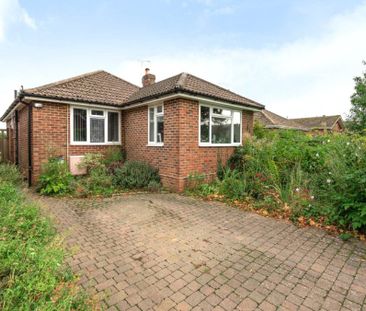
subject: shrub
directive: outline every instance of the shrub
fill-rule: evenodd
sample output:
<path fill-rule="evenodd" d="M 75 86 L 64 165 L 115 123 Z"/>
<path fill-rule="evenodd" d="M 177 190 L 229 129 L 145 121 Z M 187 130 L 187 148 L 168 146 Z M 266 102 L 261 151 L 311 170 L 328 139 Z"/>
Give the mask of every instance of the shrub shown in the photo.
<path fill-rule="evenodd" d="M 114 192 L 113 181 L 113 177 L 109 173 L 105 167 L 100 167 L 89 170 L 88 175 L 84 176 L 79 179 L 78 190 L 78 194 L 87 196 L 90 195 L 110 195 Z"/>
<path fill-rule="evenodd" d="M 105 160 L 105 158 L 103 154 L 99 153 L 86 153 L 84 156 L 84 157 L 78 166 L 81 168 L 85 168 L 87 172 L 88 173 L 93 170 L 98 169 L 103 169 L 106 167 L 104 162 Z"/>
<path fill-rule="evenodd" d="M 186 188 L 189 190 L 195 189 L 204 183 L 206 176 L 205 174 L 197 172 L 193 172 L 188 175 Z"/>
<path fill-rule="evenodd" d="M 7 182 L 8 182 L 11 184 L 18 185 L 21 183 L 22 179 L 22 177 L 18 169 L 15 165 L 9 164 L 0 164 L 0 181 Z"/>
<path fill-rule="evenodd" d="M 117 186 L 128 189 L 136 188 L 139 189 L 147 188 L 150 182 L 155 181 L 156 183 L 160 183 L 160 177 L 158 173 L 158 169 L 153 168 L 153 167 L 146 163 L 137 161 L 127 161 L 122 167 L 115 170 L 114 182 Z"/>
<path fill-rule="evenodd" d="M 225 174 L 221 183 L 220 182 L 219 191 L 222 195 L 223 194 L 229 198 L 235 200 L 244 198 L 247 194 L 247 186 L 246 181 L 241 175 L 238 171 L 232 171 L 228 170 Z"/>
<path fill-rule="evenodd" d="M 79 195 L 111 195 L 114 191 L 112 175 L 109 172 L 105 164 L 105 159 L 104 155 L 96 153 L 86 154 L 85 156 L 79 165 L 87 169 L 87 175 L 80 178 L 77 187 Z"/>
<path fill-rule="evenodd" d="M 112 147 L 108 148 L 104 156 L 104 162 L 107 167 L 112 166 L 116 164 L 123 163 L 125 160 L 126 155 L 124 150 L 120 147 Z"/>
<path fill-rule="evenodd" d="M 307 218 L 324 219 L 326 223 L 335 224 L 346 229 L 354 229 L 366 232 L 366 139 L 355 135 L 341 134 L 318 136 L 313 137 L 302 132 L 290 131 L 275 131 L 269 132 L 263 129 L 259 129 L 258 137 L 244 142 L 243 146 L 236 149 L 234 153 L 229 159 L 224 169 L 225 173 L 221 181 L 215 181 L 219 192 L 230 199 L 241 199 L 248 195 L 257 200 L 256 205 L 276 208 L 281 205 L 290 207 L 293 219 L 303 216 Z M 198 189 L 203 190 L 202 184 Z"/>
<path fill-rule="evenodd" d="M 39 184 L 38 189 L 41 194 L 50 195 L 54 195 L 70 193 L 72 191 L 72 187 L 73 177 L 69 171 L 66 162 L 57 158 L 49 158 L 47 163 L 42 166 L 42 171 L 39 180 Z"/>
<path fill-rule="evenodd" d="M 155 180 L 151 180 L 148 185 L 147 188 L 149 191 L 154 192 L 159 192 L 161 189 L 161 183 Z"/>

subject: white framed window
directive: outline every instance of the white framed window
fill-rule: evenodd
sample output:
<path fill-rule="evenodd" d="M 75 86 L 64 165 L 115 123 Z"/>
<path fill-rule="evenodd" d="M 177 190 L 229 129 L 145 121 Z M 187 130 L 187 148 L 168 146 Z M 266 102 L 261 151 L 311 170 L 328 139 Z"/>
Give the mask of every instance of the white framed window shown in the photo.
<path fill-rule="evenodd" d="M 199 115 L 199 146 L 236 146 L 241 145 L 242 139 L 242 115 L 241 111 L 224 107 L 205 105 L 207 104 L 200 104 Z"/>
<path fill-rule="evenodd" d="M 164 109 L 163 104 L 158 104 L 160 105 L 149 106 L 148 109 L 148 145 L 155 146 L 163 146 L 164 142 Z"/>
<path fill-rule="evenodd" d="M 121 119 L 119 111 L 96 108 L 75 107 L 71 107 L 70 122 L 70 138 L 71 144 L 78 145 L 107 145 L 120 144 L 120 128 Z"/>

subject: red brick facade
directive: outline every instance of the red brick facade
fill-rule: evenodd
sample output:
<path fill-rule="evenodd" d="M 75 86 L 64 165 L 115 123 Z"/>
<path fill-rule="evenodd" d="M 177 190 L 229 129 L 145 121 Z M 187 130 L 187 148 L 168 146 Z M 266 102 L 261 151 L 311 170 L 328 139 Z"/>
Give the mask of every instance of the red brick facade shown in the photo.
<path fill-rule="evenodd" d="M 224 164 L 234 150 L 234 147 L 200 147 L 198 138 L 199 103 L 195 101 L 184 99 L 176 99 L 164 102 L 164 129 L 165 133 L 164 142 L 164 146 L 147 146 L 148 140 L 148 108 L 145 106 L 134 109 L 123 111 L 122 122 L 123 142 L 127 155 L 127 159 L 144 161 L 148 162 L 159 169 L 163 184 L 176 191 L 182 191 L 186 185 L 188 176 L 193 173 L 204 173 L 209 179 L 216 175 L 218 161 L 221 160 Z M 243 140 L 253 133 L 253 112 L 242 111 L 242 119 Z"/>
<path fill-rule="evenodd" d="M 148 107 L 144 106 L 121 111 L 121 135 L 122 145 L 126 152 L 127 159 L 145 161 L 158 168 L 162 179 L 163 185 L 175 191 L 182 191 L 186 184 L 188 175 L 195 172 L 203 173 L 209 178 L 215 176 L 219 159 L 224 163 L 233 151 L 234 147 L 199 147 L 198 138 L 199 105 L 197 101 L 179 98 L 164 102 L 164 146 L 148 146 Z M 42 108 L 32 108 L 32 183 L 36 182 L 40 174 L 42 164 L 52 155 L 62 157 L 67 160 L 73 155 L 82 155 L 88 152 L 104 152 L 110 147 L 106 145 L 94 146 L 70 145 L 70 108 L 67 104 L 44 103 Z M 28 168 L 28 107 L 19 111 L 19 165 L 24 174 Z M 253 133 L 253 112 L 243 111 L 242 129 L 243 140 Z M 15 160 L 15 139 L 10 139 L 10 149 L 14 155 L 11 159 Z M 15 131 L 11 130 L 10 135 L 15 136 Z M 10 121 L 7 125 L 10 129 Z"/>

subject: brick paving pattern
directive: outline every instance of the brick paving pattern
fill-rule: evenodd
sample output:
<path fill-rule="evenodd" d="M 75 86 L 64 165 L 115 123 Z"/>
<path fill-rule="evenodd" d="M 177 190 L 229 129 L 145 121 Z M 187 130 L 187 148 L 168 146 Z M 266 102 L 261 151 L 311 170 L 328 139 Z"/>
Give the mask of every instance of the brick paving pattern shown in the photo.
<path fill-rule="evenodd" d="M 41 203 L 53 216 L 59 231 L 64 234 L 73 254 L 69 261 L 72 268 L 80 277 L 80 283 L 99 299 L 106 310 L 333 310 L 366 310 L 366 243 L 354 240 L 344 242 L 320 230 L 311 228 L 300 229 L 288 222 L 275 220 L 239 210 L 220 203 L 206 202 L 173 194 L 139 194 L 95 200 L 40 198 Z"/>

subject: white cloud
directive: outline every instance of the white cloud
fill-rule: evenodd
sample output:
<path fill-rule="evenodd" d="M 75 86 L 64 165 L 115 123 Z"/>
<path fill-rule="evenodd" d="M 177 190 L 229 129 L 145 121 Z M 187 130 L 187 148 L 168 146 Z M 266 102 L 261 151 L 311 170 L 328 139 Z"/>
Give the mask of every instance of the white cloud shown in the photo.
<path fill-rule="evenodd" d="M 165 78 L 182 71 L 186 71 L 227 87 L 243 95 L 262 102 L 267 108 L 285 116 L 293 117 L 329 114 L 346 114 L 350 107 L 350 96 L 353 91 L 353 77 L 360 74 L 362 70 L 362 60 L 366 58 L 366 2 L 364 4 L 345 14 L 335 16 L 329 21 L 325 32 L 321 34 L 316 34 L 312 37 L 302 38 L 271 49 L 227 49 L 199 51 L 190 50 L 184 51 L 179 54 L 159 55 L 154 56 L 146 55 L 152 62 L 151 69 L 157 76 L 158 80 Z M 139 85 L 143 70 L 137 61 L 125 61 L 120 64 L 117 73 Z"/>
<path fill-rule="evenodd" d="M 30 28 L 35 29 L 37 28 L 36 22 L 20 4 L 18 0 L 1 0 L 0 3 L 0 41 L 4 40 L 7 29 L 10 24 L 21 23 L 25 25 Z"/>

